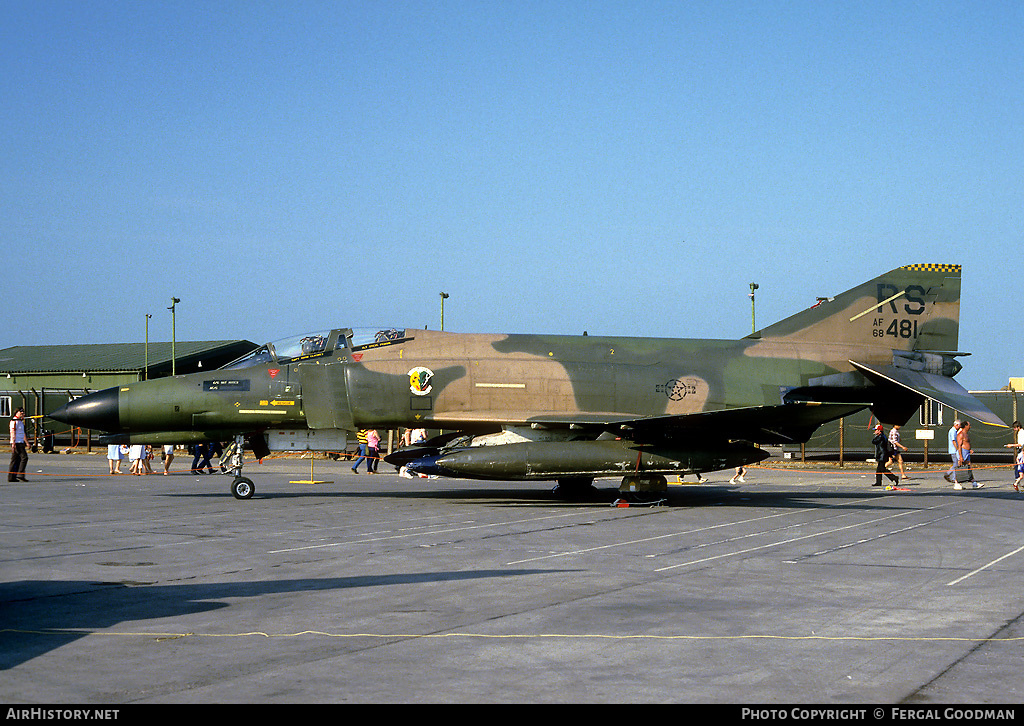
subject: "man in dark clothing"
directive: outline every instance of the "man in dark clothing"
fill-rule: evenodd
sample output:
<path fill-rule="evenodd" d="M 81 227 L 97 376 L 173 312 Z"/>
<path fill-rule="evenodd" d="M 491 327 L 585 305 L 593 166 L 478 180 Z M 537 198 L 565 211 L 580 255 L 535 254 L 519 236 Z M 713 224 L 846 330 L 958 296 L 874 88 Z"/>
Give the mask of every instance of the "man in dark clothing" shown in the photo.
<path fill-rule="evenodd" d="M 883 472 L 893 482 L 899 482 L 899 478 L 890 472 L 886 467 L 886 463 L 891 456 L 890 444 L 887 437 L 885 436 L 883 426 L 880 424 L 875 427 L 875 435 L 872 441 L 875 447 L 876 469 L 876 478 L 873 486 L 881 486 Z"/>
<path fill-rule="evenodd" d="M 226 470 L 222 463 L 223 455 L 223 447 L 219 441 L 211 441 L 207 443 L 207 454 L 205 460 L 201 464 L 201 469 L 204 462 L 208 469 L 208 473 L 216 473 L 215 467 L 212 464 L 212 458 L 216 457 L 220 462 L 220 470 L 223 474 Z"/>
<path fill-rule="evenodd" d="M 195 444 L 193 449 L 194 455 L 190 473 L 195 474 L 206 473 L 202 470 L 209 465 L 209 451 L 207 443 L 204 442 Z"/>
<path fill-rule="evenodd" d="M 8 473 L 8 482 L 14 482 L 18 481 L 27 482 L 25 472 L 28 459 L 27 450 L 28 440 L 25 429 L 25 414 L 24 409 L 19 407 L 15 412 L 10 422 L 10 439 L 12 455 Z"/>

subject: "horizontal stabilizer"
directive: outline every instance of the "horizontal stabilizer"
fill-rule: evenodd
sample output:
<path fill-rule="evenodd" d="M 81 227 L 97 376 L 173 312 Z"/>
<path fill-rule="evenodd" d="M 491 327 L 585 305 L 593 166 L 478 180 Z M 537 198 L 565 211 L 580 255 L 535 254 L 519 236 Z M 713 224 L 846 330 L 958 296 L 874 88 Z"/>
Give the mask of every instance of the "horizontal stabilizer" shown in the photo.
<path fill-rule="evenodd" d="M 887 382 L 936 401 L 959 412 L 963 416 L 991 425 L 1006 427 L 1005 423 L 952 378 L 933 373 L 918 371 L 887 365 L 870 365 L 849 361 L 852 365 L 875 383 Z"/>

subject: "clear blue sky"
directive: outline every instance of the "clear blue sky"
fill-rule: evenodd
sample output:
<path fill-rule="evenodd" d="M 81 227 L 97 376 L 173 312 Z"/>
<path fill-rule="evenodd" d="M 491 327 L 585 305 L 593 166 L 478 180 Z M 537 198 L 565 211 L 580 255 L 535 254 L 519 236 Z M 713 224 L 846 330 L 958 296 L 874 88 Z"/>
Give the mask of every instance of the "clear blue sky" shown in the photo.
<path fill-rule="evenodd" d="M 973 352 L 958 380 L 972 390 L 998 388 L 1024 373 L 1021 351 L 1022 209 L 1024 202 L 1024 2 L 606 1 L 221 2 L 0 0 L 0 225 L 6 267 L 0 346 L 142 341 L 148 312 L 151 340 L 170 340 L 170 299 L 178 296 L 178 339 L 249 339 L 259 342 L 334 326 L 439 326 L 441 290 L 447 331 L 737 338 L 750 332 L 749 282 L 758 282 L 758 328 L 902 264 L 963 264 L 961 349 Z"/>

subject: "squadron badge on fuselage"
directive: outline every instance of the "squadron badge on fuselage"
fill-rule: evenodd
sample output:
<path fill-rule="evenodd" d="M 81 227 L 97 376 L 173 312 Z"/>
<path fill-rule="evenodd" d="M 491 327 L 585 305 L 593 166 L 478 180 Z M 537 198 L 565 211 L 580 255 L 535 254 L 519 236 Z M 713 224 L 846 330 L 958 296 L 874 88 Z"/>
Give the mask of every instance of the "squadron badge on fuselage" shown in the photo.
<path fill-rule="evenodd" d="M 413 394 L 419 396 L 424 396 L 429 394 L 432 389 L 430 382 L 434 374 L 430 369 L 421 366 L 413 368 L 409 371 L 410 389 Z"/>

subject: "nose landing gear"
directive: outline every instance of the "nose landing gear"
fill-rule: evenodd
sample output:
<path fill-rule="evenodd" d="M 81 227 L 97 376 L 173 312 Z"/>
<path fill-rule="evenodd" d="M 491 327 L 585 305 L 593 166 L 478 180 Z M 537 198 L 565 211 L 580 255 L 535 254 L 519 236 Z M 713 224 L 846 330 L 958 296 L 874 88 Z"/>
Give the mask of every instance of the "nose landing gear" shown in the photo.
<path fill-rule="evenodd" d="M 238 433 L 225 453 L 229 463 L 228 466 L 230 473 L 234 475 L 231 485 L 231 494 L 237 499 L 251 499 L 255 492 L 255 486 L 252 480 L 242 475 L 244 436 Z"/>

